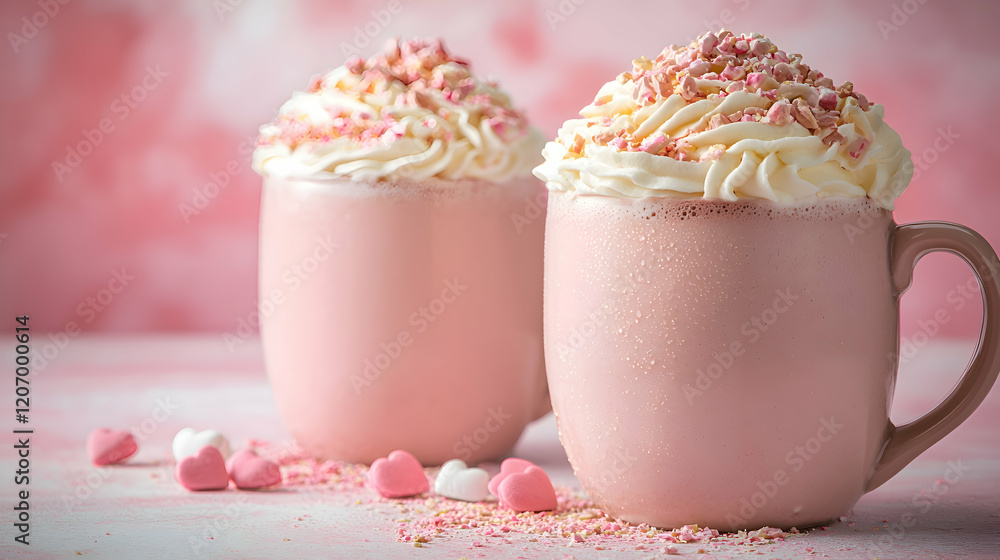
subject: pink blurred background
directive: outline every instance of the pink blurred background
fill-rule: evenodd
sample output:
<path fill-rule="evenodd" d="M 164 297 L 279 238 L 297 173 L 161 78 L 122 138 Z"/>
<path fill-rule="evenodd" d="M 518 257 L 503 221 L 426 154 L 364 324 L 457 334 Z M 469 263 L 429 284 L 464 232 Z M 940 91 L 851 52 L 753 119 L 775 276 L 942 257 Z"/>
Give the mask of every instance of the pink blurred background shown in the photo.
<path fill-rule="evenodd" d="M 392 36 L 443 36 L 454 53 L 472 60 L 476 73 L 497 78 L 547 136 L 591 100 L 598 87 L 623 70 L 641 53 L 652 57 L 670 43 L 683 43 L 711 28 L 762 32 L 838 82 L 848 79 L 872 100 L 886 105 L 888 119 L 914 154 L 919 174 L 898 204 L 897 222 L 937 219 L 966 223 L 1000 247 L 999 190 L 995 186 L 995 96 L 1000 87 L 994 33 L 1000 6 L 994 1 L 870 0 L 827 2 L 724 0 L 685 3 L 581 0 L 514 0 L 507 2 L 453 2 L 408 0 L 360 2 L 233 0 L 158 2 L 37 0 L 0 3 L 0 28 L 8 41 L 0 49 L 4 81 L 0 93 L 0 318 L 29 312 L 36 330 L 62 331 L 71 320 L 87 331 L 232 331 L 255 310 L 259 177 L 249 169 L 249 154 L 256 131 L 295 90 L 305 88 L 311 76 L 343 63 L 345 45 L 355 44 L 366 57 Z M 903 305 L 904 332 L 911 337 L 933 317 L 945 336 L 970 336 L 979 332 L 980 298 L 955 289 L 972 275 L 955 257 L 932 255 L 923 261 Z"/>

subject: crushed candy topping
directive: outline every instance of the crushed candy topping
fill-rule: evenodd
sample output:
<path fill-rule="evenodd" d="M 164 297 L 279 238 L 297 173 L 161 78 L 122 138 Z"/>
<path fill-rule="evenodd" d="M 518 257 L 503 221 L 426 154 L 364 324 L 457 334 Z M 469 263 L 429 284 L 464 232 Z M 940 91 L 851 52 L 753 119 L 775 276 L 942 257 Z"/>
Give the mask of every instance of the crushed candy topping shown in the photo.
<path fill-rule="evenodd" d="M 356 56 L 326 75 L 312 77 L 306 92 L 322 98 L 329 118 L 315 119 L 305 112 L 281 113 L 270 127 L 264 127 L 257 146 L 281 144 L 293 149 L 303 144 L 328 142 L 341 138 L 353 138 L 365 148 L 392 143 L 408 134 L 408 108 L 421 108 L 431 113 L 421 118 L 415 127 L 422 129 L 418 135 L 422 139 L 452 140 L 452 133 L 439 123 L 461 113 L 468 113 L 468 123 L 474 126 L 485 122 L 502 141 L 509 142 L 528 134 L 529 126 L 523 113 L 512 108 L 509 99 L 494 82 L 478 80 L 472 75 L 467 61 L 451 55 L 439 39 L 417 39 L 406 41 L 390 38 L 383 52 L 364 60 Z M 361 103 L 344 103 L 344 98 L 357 100 Z"/>
<path fill-rule="evenodd" d="M 631 88 L 633 100 L 641 109 L 677 94 L 689 105 L 705 99 L 719 100 L 735 92 L 747 92 L 765 98 L 764 107 L 748 107 L 728 114 L 718 113 L 699 126 L 688 129 L 680 137 L 633 137 L 637 127 L 626 119 L 610 119 L 606 116 L 592 117 L 594 123 L 610 128 L 593 135 L 594 143 L 631 152 L 643 152 L 670 157 L 682 161 L 692 161 L 692 149 L 684 142 L 687 136 L 736 122 L 755 122 L 782 126 L 797 122 L 829 146 L 844 140 L 836 128 L 845 123 L 841 114 L 848 99 L 852 99 L 865 112 L 873 105 L 864 95 L 854 91 L 851 81 L 835 86 L 832 80 L 804 63 L 800 54 L 788 54 L 760 34 L 736 35 L 726 29 L 717 34 L 708 32 L 684 47 L 672 45 L 664 50 L 653 60 L 643 57 L 633 60 L 632 70 L 618 75 L 617 82 Z M 698 161 L 718 159 L 724 151 L 724 146 L 699 156 Z M 582 156 L 585 150 L 584 138 L 578 138 L 568 150 Z M 594 101 L 592 107 L 605 106 L 613 97 L 601 92 Z M 857 159 L 869 142 L 850 146 L 848 150 Z"/>

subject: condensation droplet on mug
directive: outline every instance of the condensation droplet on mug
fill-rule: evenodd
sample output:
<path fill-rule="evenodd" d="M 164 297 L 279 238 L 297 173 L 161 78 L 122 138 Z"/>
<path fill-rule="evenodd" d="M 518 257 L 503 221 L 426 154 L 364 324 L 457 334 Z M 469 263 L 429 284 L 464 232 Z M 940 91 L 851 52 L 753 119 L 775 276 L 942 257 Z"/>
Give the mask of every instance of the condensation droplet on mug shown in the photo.
<path fill-rule="evenodd" d="M 636 313 L 636 317 L 641 319 L 642 315 L 641 311 L 637 310 Z"/>

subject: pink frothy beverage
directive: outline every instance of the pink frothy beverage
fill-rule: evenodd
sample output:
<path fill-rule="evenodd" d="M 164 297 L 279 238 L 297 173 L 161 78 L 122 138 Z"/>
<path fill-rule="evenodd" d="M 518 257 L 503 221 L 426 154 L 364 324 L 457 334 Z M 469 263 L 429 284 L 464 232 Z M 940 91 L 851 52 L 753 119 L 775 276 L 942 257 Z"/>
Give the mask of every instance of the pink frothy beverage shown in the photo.
<path fill-rule="evenodd" d="M 550 410 L 543 365 L 541 307 L 544 188 L 530 173 L 542 141 L 495 86 L 478 81 L 436 41 L 391 42 L 385 53 L 366 61 L 353 60 L 316 81 L 307 93 L 296 93 L 274 124 L 264 128 L 255 161 L 265 176 L 261 217 L 260 294 L 263 313 L 261 330 L 267 369 L 282 418 L 300 447 L 319 456 L 367 463 L 395 449 L 407 449 L 427 466 L 458 457 L 471 463 L 500 457 L 512 447 L 526 424 Z"/>
<path fill-rule="evenodd" d="M 545 252 L 545 339 L 547 372 L 561 440 L 580 480 L 597 505 L 612 517 L 664 527 L 699 524 L 722 530 L 815 525 L 838 516 L 967 418 L 989 391 L 1000 369 L 996 316 L 1000 311 L 996 254 L 978 234 L 955 224 L 929 223 L 895 226 L 891 204 L 909 179 L 908 156 L 897 135 L 882 122 L 882 110 L 845 86 L 838 87 L 757 35 L 738 36 L 708 34 L 684 49 L 668 49 L 654 62 L 639 58 L 632 72 L 605 86 L 580 120 L 568 121 L 545 151 L 547 162 L 535 170 L 550 186 Z M 897 366 L 899 301 L 919 257 L 937 249 L 962 255 L 979 274 L 987 306 L 985 333 L 976 356 L 959 385 L 937 408 L 915 422 L 896 428 L 888 419 Z"/>

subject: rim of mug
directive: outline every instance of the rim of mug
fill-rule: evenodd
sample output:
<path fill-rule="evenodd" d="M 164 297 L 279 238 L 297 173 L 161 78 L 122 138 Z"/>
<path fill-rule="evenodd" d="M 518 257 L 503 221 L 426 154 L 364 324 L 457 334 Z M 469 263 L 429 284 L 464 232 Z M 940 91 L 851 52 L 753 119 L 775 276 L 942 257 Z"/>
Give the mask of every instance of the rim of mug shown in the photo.
<path fill-rule="evenodd" d="M 866 196 L 819 197 L 787 201 L 779 201 L 756 197 L 743 197 L 732 200 L 694 196 L 684 197 L 670 196 L 632 198 L 603 194 L 581 193 L 571 191 L 549 190 L 550 194 L 574 202 L 599 204 L 606 203 L 617 205 L 642 205 L 651 208 L 671 205 L 671 212 L 689 207 L 695 210 L 711 207 L 719 207 L 740 210 L 765 208 L 769 213 L 774 212 L 791 216 L 816 217 L 804 214 L 814 209 L 828 211 L 837 211 L 834 217 L 853 215 L 877 217 L 892 217 L 894 211 L 884 207 L 876 200 Z"/>
<path fill-rule="evenodd" d="M 325 173 L 308 176 L 278 176 L 262 174 L 262 185 L 289 185 L 297 187 L 305 193 L 351 194 L 359 196 L 390 195 L 397 197 L 404 195 L 411 195 L 415 198 L 420 198 L 428 194 L 438 196 L 481 195 L 505 189 L 522 197 L 524 192 L 543 189 L 543 183 L 532 176 L 515 177 L 502 182 L 497 182 L 487 179 L 466 178 L 453 180 L 436 177 L 416 178 L 393 176 L 371 179 L 359 179 Z"/>

